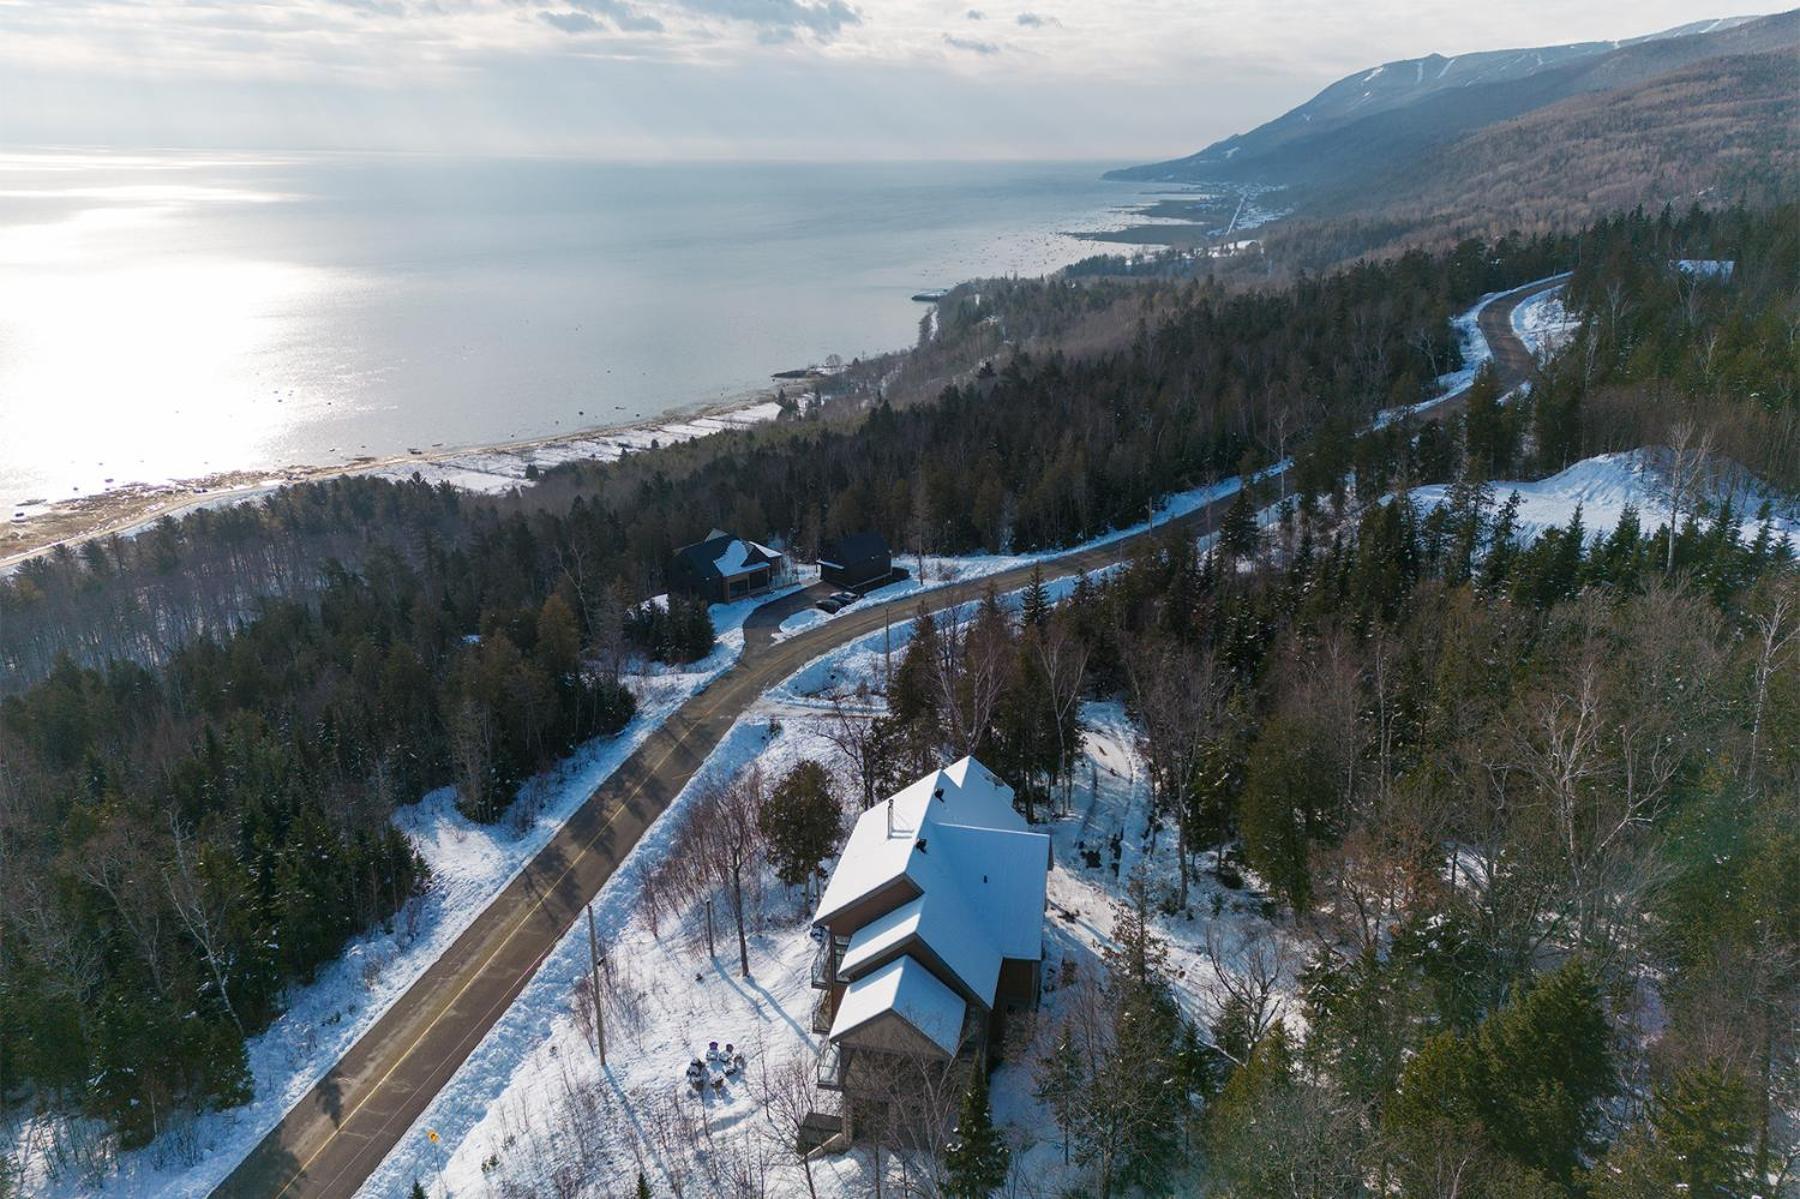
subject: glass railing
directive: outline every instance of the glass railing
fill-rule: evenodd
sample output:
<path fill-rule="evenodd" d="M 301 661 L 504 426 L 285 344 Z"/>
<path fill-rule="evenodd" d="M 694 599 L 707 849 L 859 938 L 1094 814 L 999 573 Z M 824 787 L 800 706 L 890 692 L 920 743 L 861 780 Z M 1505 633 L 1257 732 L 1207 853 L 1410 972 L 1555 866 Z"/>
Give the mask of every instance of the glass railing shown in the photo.
<path fill-rule="evenodd" d="M 846 1057 L 836 1045 L 827 1045 L 821 1053 L 817 1069 L 817 1081 L 819 1086 L 827 1089 L 842 1090 L 847 1063 Z"/>

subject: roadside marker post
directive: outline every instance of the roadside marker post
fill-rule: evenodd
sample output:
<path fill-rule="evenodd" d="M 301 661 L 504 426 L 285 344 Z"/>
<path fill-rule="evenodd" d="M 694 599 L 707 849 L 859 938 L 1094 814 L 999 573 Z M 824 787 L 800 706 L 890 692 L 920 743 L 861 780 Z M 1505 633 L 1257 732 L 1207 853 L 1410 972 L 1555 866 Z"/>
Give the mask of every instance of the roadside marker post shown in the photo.
<path fill-rule="evenodd" d="M 594 1022 L 597 1054 L 602 1068 L 606 1067 L 604 1020 L 601 991 L 600 966 L 596 927 L 591 900 L 586 906 L 594 1013 Z"/>

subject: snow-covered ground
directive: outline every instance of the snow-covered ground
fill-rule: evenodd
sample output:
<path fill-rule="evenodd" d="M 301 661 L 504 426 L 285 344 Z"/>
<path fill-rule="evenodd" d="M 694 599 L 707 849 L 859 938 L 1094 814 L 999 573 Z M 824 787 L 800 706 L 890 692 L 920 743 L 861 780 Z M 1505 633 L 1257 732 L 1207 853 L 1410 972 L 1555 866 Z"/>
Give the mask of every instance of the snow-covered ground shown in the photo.
<path fill-rule="evenodd" d="M 1494 481 L 1491 485 L 1497 506 L 1516 490 L 1520 496 L 1518 539 L 1529 543 L 1550 527 L 1566 527 L 1579 504 L 1585 529 L 1591 538 L 1615 529 L 1626 506 L 1636 506 L 1642 528 L 1647 532 L 1668 521 L 1669 509 L 1658 453 L 1642 449 L 1587 458 L 1552 476 L 1536 481 Z M 1714 505 L 1729 497 L 1742 519 L 1740 535 L 1747 540 L 1755 535 L 1757 510 L 1765 499 L 1772 503 L 1776 536 L 1788 535 L 1800 542 L 1800 515 L 1793 500 L 1784 500 L 1755 480 L 1736 472 L 1737 478 L 1720 481 L 1710 494 Z M 1424 511 L 1444 503 L 1449 488 L 1444 484 L 1414 489 L 1411 499 Z"/>
<path fill-rule="evenodd" d="M 528 484 L 526 471 L 531 467 L 544 469 L 567 462 L 589 460 L 614 461 L 624 453 L 675 443 L 733 428 L 738 428 L 774 420 L 781 410 L 777 401 L 769 400 L 702 416 L 515 446 L 458 452 L 379 467 L 369 473 L 402 480 L 417 472 L 429 483 L 445 482 L 465 490 L 497 494 Z"/>
<path fill-rule="evenodd" d="M 756 764 L 771 782 L 809 756 L 832 768 L 847 801 L 854 788 L 825 730 L 833 697 L 869 713 L 882 710 L 883 636 L 876 633 L 810 663 L 738 722 L 697 776 L 604 888 L 595 904 L 607 968 L 608 1065 L 602 1070 L 574 996 L 589 967 L 585 927 L 570 931 L 523 994 L 361 1192 L 371 1197 L 403 1193 L 415 1179 L 439 1197 L 626 1194 L 641 1169 L 658 1194 L 727 1195 L 744 1174 L 764 1178 L 770 1195 L 805 1195 L 800 1167 L 781 1148 L 791 1134 L 766 1113 L 765 1086 L 793 1062 L 810 1071 L 820 1042 L 810 1030 L 810 907 L 771 879 L 763 879 L 750 939 L 751 979 L 739 979 L 733 938 L 721 915 L 716 956 L 706 950 L 703 908 L 649 914 L 645 876 L 671 852 L 683 820 L 704 788 Z M 1124 880 L 1141 862 L 1161 895 L 1173 893 L 1176 877 L 1173 830 L 1150 828 L 1148 791 L 1133 729 L 1119 703 L 1089 703 L 1082 710 L 1087 731 L 1067 810 L 1048 825 L 1055 849 L 1045 933 L 1050 978 L 1060 977 L 1066 959 L 1077 974 L 1095 976 Z M 1204 949 L 1209 926 L 1228 969 L 1248 951 L 1295 951 L 1263 917 L 1260 895 L 1226 888 L 1209 874 L 1198 874 L 1187 913 L 1158 921 L 1170 945 L 1169 968 L 1185 1010 L 1204 1023 L 1216 1013 L 1217 980 Z M 1023 1060 L 1003 1065 L 994 1077 L 993 1106 L 1017 1148 L 1020 1166 L 1046 1195 L 1068 1185 L 1049 1119 L 1033 1097 L 1032 1065 Z M 712 1041 L 735 1043 L 750 1059 L 744 1078 L 697 1097 L 684 1080 L 685 1065 Z M 874 1190 L 870 1157 L 860 1152 L 816 1161 L 813 1180 L 823 1196 L 865 1196 Z M 895 1186 L 908 1163 L 890 1156 L 883 1164 Z M 891 634 L 897 650 L 911 629 L 897 624 Z M 1055 1014 L 1060 997 L 1052 990 L 1044 1014 Z"/>
<path fill-rule="evenodd" d="M 769 596 L 711 608 L 719 642 L 707 659 L 677 668 L 645 663 L 628 681 L 638 700 L 637 715 L 618 735 L 592 741 L 549 773 L 529 781 L 504 820 L 492 827 L 470 821 L 456 810 L 452 788 L 440 789 L 396 813 L 396 823 L 412 838 L 431 870 L 430 889 L 406 908 L 390 929 L 379 929 L 357 939 L 309 985 L 292 989 L 284 1014 L 246 1045 L 255 1089 L 249 1105 L 203 1114 L 142 1149 L 117 1156 L 97 1178 L 91 1171 L 55 1168 L 57 1138 L 99 1136 L 95 1128 L 66 1126 L 54 1119 L 27 1119 L 13 1132 L 14 1157 L 24 1164 L 24 1192 L 36 1196 L 149 1195 L 202 1196 L 212 1189 L 453 941 L 547 841 L 581 802 L 672 712 L 736 661 L 743 647 L 743 619 Z"/>
<path fill-rule="evenodd" d="M 1570 342 L 1580 325 L 1580 319 L 1567 309 L 1563 301 L 1564 286 L 1559 285 L 1548 289 L 1520 304 L 1512 311 L 1511 324 L 1514 332 L 1540 362 L 1560 352 Z"/>
<path fill-rule="evenodd" d="M 1479 327 L 1479 312 L 1487 303 L 1508 293 L 1489 293 L 1452 321 L 1463 358 L 1463 366 L 1457 370 L 1440 375 L 1435 381 L 1436 393 L 1430 398 L 1408 405 L 1383 410 L 1376 415 L 1372 426 L 1378 430 L 1410 416 L 1417 415 L 1449 400 L 1467 390 L 1481 366 L 1492 360 L 1492 351 Z"/>

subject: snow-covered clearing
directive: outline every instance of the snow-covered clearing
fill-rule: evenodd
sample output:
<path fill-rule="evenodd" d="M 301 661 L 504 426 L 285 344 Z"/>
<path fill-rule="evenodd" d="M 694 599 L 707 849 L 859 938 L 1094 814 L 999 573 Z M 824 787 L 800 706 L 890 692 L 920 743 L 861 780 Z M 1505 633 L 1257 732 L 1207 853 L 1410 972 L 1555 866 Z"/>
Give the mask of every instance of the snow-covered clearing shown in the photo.
<path fill-rule="evenodd" d="M 80 1142 L 102 1137 L 99 1128 L 48 1117 L 25 1120 L 12 1134 L 16 1159 L 24 1164 L 24 1193 L 40 1196 L 144 1195 L 203 1196 L 213 1188 L 454 940 L 548 840 L 567 818 L 667 716 L 736 661 L 743 647 L 743 620 L 769 595 L 711 608 L 718 641 L 711 656 L 680 668 L 646 663 L 628 681 L 639 703 L 635 718 L 617 736 L 593 740 L 550 772 L 527 783 L 503 822 L 487 827 L 457 812 L 452 788 L 436 790 L 394 816 L 425 858 L 432 874 L 429 890 L 406 907 L 392 926 L 357 938 L 309 985 L 292 989 L 284 1015 L 247 1043 L 254 1098 L 239 1108 L 207 1112 L 171 1130 L 143 1149 L 100 1160 L 105 1173 L 59 1166 L 70 1138 Z"/>
<path fill-rule="evenodd" d="M 1547 289 L 1519 304 L 1512 313 L 1511 324 L 1514 333 L 1541 363 L 1564 349 L 1580 327 L 1580 319 L 1567 309 L 1563 301 L 1564 285 L 1558 285 Z"/>
<path fill-rule="evenodd" d="M 1579 504 L 1585 529 L 1590 537 L 1606 534 L 1616 527 L 1627 505 L 1635 507 L 1646 533 L 1669 521 L 1669 506 L 1661 463 L 1666 455 L 1642 449 L 1596 456 L 1576 463 L 1559 473 L 1537 481 L 1494 481 L 1491 485 L 1497 506 L 1516 490 L 1520 496 L 1518 539 L 1529 543 L 1551 527 L 1567 527 Z M 1800 541 L 1800 514 L 1794 501 L 1784 499 L 1742 471 L 1734 471 L 1716 481 L 1708 499 L 1714 508 L 1729 497 L 1740 518 L 1740 535 L 1745 541 L 1756 536 L 1756 513 L 1765 499 L 1771 503 L 1775 537 L 1786 535 Z M 1448 485 L 1430 485 L 1412 491 L 1412 499 L 1423 512 L 1446 502 Z"/>
<path fill-rule="evenodd" d="M 905 622 L 830 652 L 798 672 L 738 722 L 691 783 L 603 889 L 595 904 L 606 970 L 607 1066 L 601 1068 L 575 995 L 590 966 L 586 928 L 571 929 L 521 996 L 362 1190 L 369 1197 L 403 1193 L 416 1178 L 437 1196 L 608 1195 L 627 1193 L 642 1169 L 657 1194 L 734 1195 L 741 1179 L 755 1179 L 771 1196 L 807 1193 L 800 1167 L 785 1150 L 793 1130 L 769 1119 L 764 1086 L 795 1061 L 810 1072 L 820 1040 L 812 1031 L 810 906 L 768 877 L 758 880 L 749 939 L 751 978 L 739 979 L 735 940 L 722 894 L 714 903 L 718 953 L 707 951 L 704 908 L 650 913 L 645 878 L 677 845 L 681 824 L 706 788 L 755 764 L 772 783 L 805 757 L 827 764 L 848 803 L 853 783 L 825 732 L 835 698 L 867 714 L 881 711 L 885 648 L 901 649 L 911 627 Z M 1173 896 L 1177 874 L 1173 829 L 1151 827 L 1148 789 L 1133 730 L 1120 703 L 1085 704 L 1083 756 L 1074 772 L 1070 807 L 1045 826 L 1056 848 L 1045 925 L 1046 979 L 1061 978 L 1066 960 L 1077 975 L 1095 976 L 1123 879 L 1142 864 L 1160 896 Z M 1195 876 L 1188 912 L 1157 921 L 1170 946 L 1169 968 L 1184 1009 L 1204 1023 L 1214 1015 L 1218 981 L 1204 949 L 1209 927 L 1227 969 L 1246 952 L 1294 952 L 1267 921 L 1257 892 L 1229 889 L 1205 871 Z M 992 1086 L 996 1120 L 1009 1126 L 1020 1168 L 1048 1195 L 1069 1184 L 1049 1118 L 1033 1097 L 1032 1062 L 1026 1054 L 998 1069 Z M 735 1043 L 750 1059 L 743 1077 L 696 1096 L 683 1077 L 686 1064 L 712 1041 Z M 874 1190 L 871 1158 L 861 1151 L 814 1162 L 814 1181 L 823 1196 L 866 1196 Z M 883 1168 L 895 1186 L 911 1163 L 886 1154 Z M 1061 996 L 1052 988 L 1043 1011 L 1054 1016 Z"/>

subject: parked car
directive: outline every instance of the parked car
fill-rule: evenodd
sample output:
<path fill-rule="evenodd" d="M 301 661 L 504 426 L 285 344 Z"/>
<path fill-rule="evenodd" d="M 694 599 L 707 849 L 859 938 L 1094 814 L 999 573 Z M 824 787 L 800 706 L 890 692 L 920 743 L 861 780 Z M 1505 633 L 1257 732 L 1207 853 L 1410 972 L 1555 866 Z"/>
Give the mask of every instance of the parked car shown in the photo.
<path fill-rule="evenodd" d="M 836 614 L 844 605 L 835 595 L 817 601 L 815 607 L 829 614 Z"/>
<path fill-rule="evenodd" d="M 853 592 L 842 591 L 832 594 L 829 598 L 838 602 L 840 607 L 847 607 L 859 601 L 861 597 Z"/>

